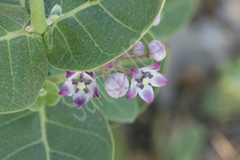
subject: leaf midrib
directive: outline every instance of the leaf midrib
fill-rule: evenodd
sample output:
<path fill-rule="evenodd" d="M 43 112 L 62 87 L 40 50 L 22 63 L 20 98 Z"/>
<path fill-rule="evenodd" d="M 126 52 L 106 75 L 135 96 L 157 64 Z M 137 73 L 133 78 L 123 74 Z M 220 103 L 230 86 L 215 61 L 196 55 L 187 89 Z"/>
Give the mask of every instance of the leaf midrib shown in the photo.
<path fill-rule="evenodd" d="M 39 110 L 40 122 L 41 131 L 42 139 L 43 141 L 46 154 L 46 156 L 47 160 L 50 160 L 49 149 L 50 151 L 47 139 L 46 127 L 45 123 L 46 125 L 46 118 L 45 107 L 43 107 Z"/>

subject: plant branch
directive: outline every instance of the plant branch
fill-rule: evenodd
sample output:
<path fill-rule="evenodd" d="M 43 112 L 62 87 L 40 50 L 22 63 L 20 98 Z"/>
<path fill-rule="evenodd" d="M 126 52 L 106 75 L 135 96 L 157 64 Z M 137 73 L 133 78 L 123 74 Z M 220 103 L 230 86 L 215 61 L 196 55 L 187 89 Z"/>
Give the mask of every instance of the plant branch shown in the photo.
<path fill-rule="evenodd" d="M 144 54 L 140 56 L 132 55 L 128 55 L 122 56 L 116 59 L 116 60 L 127 59 L 137 59 L 142 58 L 149 57 L 149 54 L 148 53 L 144 53 Z"/>
<path fill-rule="evenodd" d="M 117 65 L 115 65 L 114 64 L 113 69 L 116 69 L 117 70 L 131 75 L 131 70 Z"/>
<path fill-rule="evenodd" d="M 44 33 L 48 25 L 47 24 L 45 17 L 44 3 L 43 0 L 29 0 L 30 5 L 31 21 L 31 26 L 33 30 L 33 32 L 39 33 L 42 34 Z"/>

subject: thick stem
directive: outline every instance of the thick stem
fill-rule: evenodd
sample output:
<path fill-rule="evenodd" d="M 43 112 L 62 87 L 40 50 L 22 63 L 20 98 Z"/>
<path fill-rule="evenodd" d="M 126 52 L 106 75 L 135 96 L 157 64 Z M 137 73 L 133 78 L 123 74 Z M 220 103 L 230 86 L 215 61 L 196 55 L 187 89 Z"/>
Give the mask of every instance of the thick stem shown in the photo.
<path fill-rule="evenodd" d="M 117 70 L 131 75 L 131 70 L 117 65 L 115 65 L 114 64 L 113 69 L 116 69 Z"/>
<path fill-rule="evenodd" d="M 36 32 L 41 34 L 44 33 L 47 27 L 47 23 L 45 17 L 44 3 L 43 0 L 29 0 L 30 4 L 31 21 L 31 26 L 33 30 L 33 32 Z"/>
<path fill-rule="evenodd" d="M 128 55 L 122 56 L 116 59 L 116 60 L 127 59 L 137 59 L 142 58 L 149 57 L 149 55 L 150 54 L 146 53 L 140 56 L 132 55 Z"/>

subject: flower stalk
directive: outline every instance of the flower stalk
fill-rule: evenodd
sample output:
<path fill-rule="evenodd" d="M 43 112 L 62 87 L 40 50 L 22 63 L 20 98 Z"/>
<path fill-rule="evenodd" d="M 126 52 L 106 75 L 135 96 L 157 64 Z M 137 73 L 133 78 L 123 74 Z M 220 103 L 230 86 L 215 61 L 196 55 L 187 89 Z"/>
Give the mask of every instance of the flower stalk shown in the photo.
<path fill-rule="evenodd" d="M 116 60 L 129 59 L 137 59 L 142 58 L 149 57 L 148 53 L 144 53 L 144 54 L 139 56 L 135 55 L 128 55 L 122 56 L 116 59 Z"/>
<path fill-rule="evenodd" d="M 114 65 L 113 68 L 114 69 L 118 71 L 125 72 L 123 73 L 131 74 L 131 70 L 117 65 Z"/>

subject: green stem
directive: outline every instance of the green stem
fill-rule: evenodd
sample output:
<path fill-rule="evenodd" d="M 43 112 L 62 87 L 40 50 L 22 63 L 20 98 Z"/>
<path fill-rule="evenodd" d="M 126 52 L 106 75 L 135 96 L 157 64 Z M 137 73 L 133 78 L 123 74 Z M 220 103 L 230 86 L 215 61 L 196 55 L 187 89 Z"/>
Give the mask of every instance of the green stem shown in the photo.
<path fill-rule="evenodd" d="M 33 32 L 36 32 L 41 34 L 44 33 L 47 27 L 47 23 L 45 17 L 44 3 L 43 0 L 29 0 L 30 4 L 31 21 L 31 27 L 33 28 Z"/>

